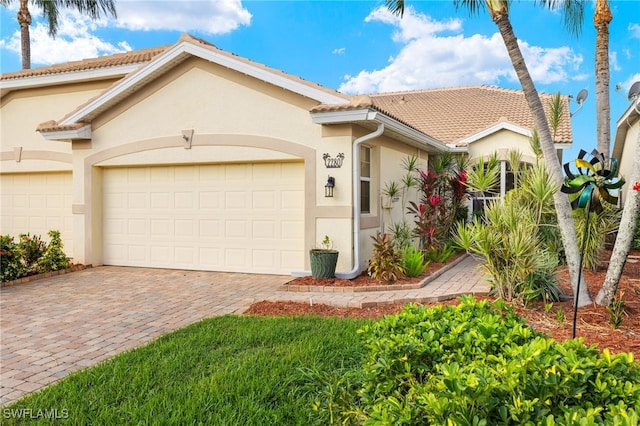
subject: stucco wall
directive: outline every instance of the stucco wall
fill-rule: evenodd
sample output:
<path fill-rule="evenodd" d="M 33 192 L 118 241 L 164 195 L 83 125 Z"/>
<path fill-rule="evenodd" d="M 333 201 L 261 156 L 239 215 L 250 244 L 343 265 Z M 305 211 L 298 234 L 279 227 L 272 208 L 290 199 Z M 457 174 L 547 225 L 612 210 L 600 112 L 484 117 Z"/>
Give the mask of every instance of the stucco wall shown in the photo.
<path fill-rule="evenodd" d="M 530 163 L 535 162 L 535 156 L 530 147 L 529 141 L 529 137 L 506 130 L 500 130 L 480 140 L 472 142 L 468 145 L 469 157 L 471 161 L 483 156 L 488 157 L 497 151 L 501 160 L 508 160 L 508 150 L 518 149 L 521 152 L 523 161 Z"/>
<path fill-rule="evenodd" d="M 632 165 L 638 144 L 638 139 L 640 136 L 640 120 L 636 120 L 627 132 L 623 151 L 621 157 L 619 175 L 625 178 L 627 182 L 624 187 L 621 202 L 624 203 L 626 192 L 632 190 L 633 182 L 629 182 L 632 170 Z"/>
<path fill-rule="evenodd" d="M 61 119 L 65 114 L 99 93 L 111 84 L 112 80 L 107 81 L 58 86 L 36 89 L 20 90 L 10 93 L 2 98 L 0 110 L 0 166 L 3 173 L 12 172 L 38 172 L 71 170 L 71 147 L 69 143 L 45 140 L 41 134 L 36 131 L 38 125 L 46 121 Z"/>
<path fill-rule="evenodd" d="M 74 142 L 74 187 L 73 194 L 76 229 L 81 229 L 74 243 L 93 264 L 100 264 L 102 242 L 95 224 L 100 213 L 101 185 L 97 183 L 101 167 L 176 164 L 303 160 L 305 165 L 305 248 L 310 249 L 327 234 L 331 234 L 334 244 L 341 252 L 337 271 L 350 270 L 352 266 L 351 244 L 351 144 L 353 129 L 349 126 L 324 127 L 312 123 L 308 111 L 316 102 L 247 76 L 241 75 L 205 61 L 194 59 L 181 65 L 93 120 L 93 138 L 90 144 Z M 340 152 L 345 154 L 345 161 L 341 169 L 326 169 L 322 157 L 325 152 L 335 157 Z M 324 186 L 330 173 L 337 180 L 334 198 L 324 198 Z M 191 148 L 186 150 L 182 130 L 194 129 Z M 309 268 L 308 260 L 300 268 Z"/>

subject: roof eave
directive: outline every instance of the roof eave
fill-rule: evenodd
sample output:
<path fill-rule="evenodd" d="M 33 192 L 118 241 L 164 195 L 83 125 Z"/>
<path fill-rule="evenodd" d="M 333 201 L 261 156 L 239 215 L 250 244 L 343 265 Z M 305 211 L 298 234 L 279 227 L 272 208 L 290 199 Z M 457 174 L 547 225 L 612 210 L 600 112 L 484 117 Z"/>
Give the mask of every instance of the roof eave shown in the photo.
<path fill-rule="evenodd" d="M 52 130 L 44 130 L 40 132 L 45 139 L 55 141 L 61 141 L 68 142 L 72 140 L 88 140 L 92 139 L 92 132 L 91 125 L 87 125 L 76 129 Z"/>
<path fill-rule="evenodd" d="M 4 80 L 0 80 L 0 93 L 4 94 L 12 90 L 25 89 L 47 86 L 51 86 L 69 83 L 97 80 L 108 78 L 115 78 L 124 76 L 136 70 L 141 65 L 138 63 L 79 71 L 71 71 L 62 73 L 23 77 L 18 77 Z"/>
<path fill-rule="evenodd" d="M 60 122 L 61 125 L 69 125 L 79 122 L 91 120 L 93 113 L 108 105 L 113 100 L 118 100 L 120 96 L 144 84 L 156 74 L 163 74 L 169 68 L 191 56 L 198 57 L 267 82 L 310 98 L 322 103 L 341 104 L 350 103 L 345 98 L 322 91 L 290 79 L 284 76 L 280 76 L 269 70 L 260 68 L 237 59 L 222 54 L 187 41 L 182 41 L 153 58 L 147 65 L 130 74 L 117 83 L 113 87 L 91 101 Z"/>
<path fill-rule="evenodd" d="M 413 142 L 412 145 L 420 148 L 429 147 L 434 148 L 438 151 L 466 152 L 466 148 L 459 149 L 455 149 L 407 125 L 372 108 L 362 108 L 356 109 L 329 111 L 310 112 L 313 123 L 318 124 L 340 124 L 349 123 L 358 124 L 358 122 L 367 121 L 384 124 L 386 128 L 399 134 Z"/>

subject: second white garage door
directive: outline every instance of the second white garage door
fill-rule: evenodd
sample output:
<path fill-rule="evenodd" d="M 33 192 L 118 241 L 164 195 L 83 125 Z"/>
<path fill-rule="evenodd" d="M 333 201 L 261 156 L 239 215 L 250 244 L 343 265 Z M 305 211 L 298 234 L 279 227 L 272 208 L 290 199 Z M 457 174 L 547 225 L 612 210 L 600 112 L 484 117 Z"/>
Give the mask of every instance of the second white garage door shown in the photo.
<path fill-rule="evenodd" d="M 103 176 L 103 217 L 104 265 L 114 265 L 261 273 L 285 274 L 304 267 L 304 168 L 303 163 L 256 163 L 250 164 L 173 166 L 105 169 Z"/>

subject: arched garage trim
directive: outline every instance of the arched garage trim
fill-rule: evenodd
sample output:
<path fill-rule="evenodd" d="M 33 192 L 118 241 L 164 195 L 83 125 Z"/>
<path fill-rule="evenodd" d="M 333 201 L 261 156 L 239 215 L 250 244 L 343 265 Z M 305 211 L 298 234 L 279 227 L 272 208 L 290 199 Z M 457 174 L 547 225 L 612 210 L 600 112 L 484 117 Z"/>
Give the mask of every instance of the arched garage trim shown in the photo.
<path fill-rule="evenodd" d="M 148 152 L 170 148 L 184 148 L 184 140 L 180 137 L 172 136 L 139 141 L 103 150 L 88 156 L 84 159 L 82 183 L 83 187 L 83 204 L 73 205 L 73 213 L 83 217 L 82 231 L 84 243 L 85 263 L 102 264 L 102 251 L 103 238 L 102 231 L 102 169 L 101 164 L 113 159 L 137 153 Z M 207 146 L 220 147 L 245 147 L 265 149 L 286 154 L 288 158 L 303 159 L 305 171 L 305 211 L 304 215 L 305 227 L 305 248 L 315 245 L 315 225 L 317 217 L 330 217 L 337 215 L 336 208 L 330 207 L 316 206 L 316 150 L 298 143 L 280 139 L 254 135 L 220 134 L 196 134 L 193 139 L 191 150 L 197 152 L 198 148 Z M 170 164 L 196 164 L 221 162 L 214 159 L 205 157 L 196 161 L 176 161 Z M 138 162 L 130 165 L 144 166 L 155 165 Z M 254 158 L 250 161 L 260 161 L 260 158 Z M 344 207 L 345 211 L 349 211 L 349 207 Z"/>

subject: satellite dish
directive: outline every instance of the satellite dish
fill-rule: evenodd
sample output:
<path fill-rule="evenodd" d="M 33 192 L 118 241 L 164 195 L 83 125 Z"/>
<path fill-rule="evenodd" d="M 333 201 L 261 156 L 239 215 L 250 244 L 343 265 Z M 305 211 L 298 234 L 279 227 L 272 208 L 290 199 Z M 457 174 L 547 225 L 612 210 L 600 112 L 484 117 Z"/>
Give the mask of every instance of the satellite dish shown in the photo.
<path fill-rule="evenodd" d="M 640 95 L 640 81 L 635 81 L 631 86 L 628 93 L 628 99 L 629 101 L 637 99 Z"/>
<path fill-rule="evenodd" d="M 588 91 L 585 89 L 581 89 L 583 90 L 580 90 L 576 97 L 576 102 L 579 106 L 577 110 L 572 113 L 570 113 L 570 117 L 573 117 L 583 106 L 583 104 L 586 99 L 588 95 Z"/>
<path fill-rule="evenodd" d="M 586 89 L 582 89 L 578 94 L 576 98 L 576 102 L 580 105 L 585 101 L 588 96 L 588 92 Z"/>

